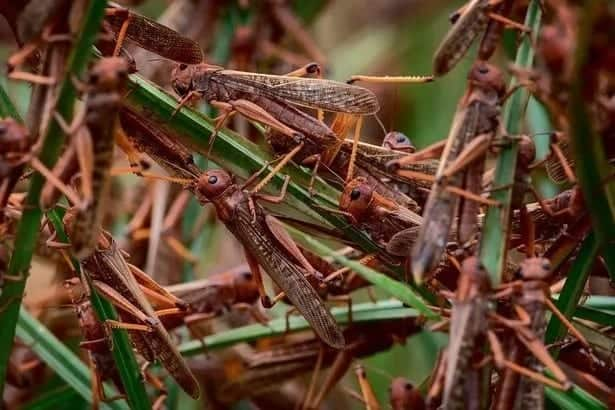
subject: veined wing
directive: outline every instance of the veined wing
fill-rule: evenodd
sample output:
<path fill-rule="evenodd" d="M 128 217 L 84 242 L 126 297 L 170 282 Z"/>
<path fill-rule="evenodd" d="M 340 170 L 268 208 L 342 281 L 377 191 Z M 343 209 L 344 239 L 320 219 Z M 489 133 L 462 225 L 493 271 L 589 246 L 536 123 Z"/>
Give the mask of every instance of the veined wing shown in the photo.
<path fill-rule="evenodd" d="M 246 92 L 255 92 L 256 90 L 267 97 L 278 99 L 296 105 L 309 108 L 321 109 L 327 111 L 366 115 L 373 114 L 379 111 L 379 104 L 375 95 L 370 90 L 357 86 L 331 80 L 310 78 L 270 75 L 230 70 L 221 70 L 216 72 L 216 76 L 224 76 L 224 87 Z"/>
<path fill-rule="evenodd" d="M 160 321 L 156 320 L 156 323 L 148 323 L 153 326 L 154 332 L 147 335 L 139 334 L 168 372 L 186 392 L 194 398 L 198 398 L 200 395 L 199 385 Z M 133 298 L 138 304 L 137 308 L 141 309 L 145 314 L 152 318 L 157 318 L 156 314 L 154 310 L 143 294 L 127 263 L 120 252 L 115 241 L 111 241 L 111 248 L 100 252 L 101 259 L 111 269 L 117 272 L 120 279 L 124 284 L 131 294 Z"/>
<path fill-rule="evenodd" d="M 130 19 L 126 33 L 127 37 L 143 48 L 161 56 L 181 63 L 192 64 L 197 64 L 203 61 L 203 53 L 198 43 L 155 21 L 129 10 L 130 15 Z M 117 34 L 125 21 L 125 15 L 118 13 L 108 13 L 105 20 Z M 112 3 L 113 7 L 110 9 L 125 10 L 121 7 Z"/>

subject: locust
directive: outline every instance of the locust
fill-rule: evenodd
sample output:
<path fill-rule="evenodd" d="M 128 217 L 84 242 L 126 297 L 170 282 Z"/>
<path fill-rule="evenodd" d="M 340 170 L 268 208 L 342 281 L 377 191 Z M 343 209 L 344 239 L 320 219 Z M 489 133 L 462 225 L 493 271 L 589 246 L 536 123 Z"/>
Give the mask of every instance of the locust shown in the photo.
<path fill-rule="evenodd" d="M 424 218 L 392 200 L 377 193 L 368 180 L 362 177 L 357 177 L 347 183 L 339 202 L 339 208 L 347 217 L 352 224 L 369 233 L 374 241 L 388 250 L 392 255 L 405 256 L 408 251 L 404 248 L 400 251 L 388 247 L 391 240 L 397 233 L 406 229 L 413 229 L 415 239 L 418 234 L 418 228 L 423 222 Z"/>
<path fill-rule="evenodd" d="M 528 28 L 505 17 L 497 13 L 500 7 L 509 7 L 501 4 L 504 2 L 508 3 L 512 0 L 470 0 L 462 9 L 461 14 L 454 22 L 454 24 L 440 44 L 434 55 L 433 62 L 433 71 L 435 76 L 442 76 L 449 72 L 464 56 L 473 42 L 481 33 L 485 33 L 491 20 L 494 20 L 508 26 L 516 28 L 523 32 L 529 32 Z M 493 51 L 491 49 L 492 45 L 491 33 L 485 38 L 481 50 L 481 58 L 488 58 Z M 485 42 L 489 42 L 488 46 Z"/>
<path fill-rule="evenodd" d="M 102 383 L 107 380 L 111 380 L 121 395 L 126 394 L 117 368 L 115 364 L 111 349 L 111 345 L 104 327 L 95 314 L 90 301 L 86 292 L 83 292 L 79 298 L 75 297 L 72 290 L 79 282 L 78 278 L 73 279 L 65 281 L 64 286 L 68 291 L 78 319 L 83 338 L 79 346 L 87 351 L 92 368 L 93 378 L 92 392 L 94 397 L 93 403 L 97 403 L 100 401 L 108 401 L 112 399 L 105 396 L 104 389 Z"/>
<path fill-rule="evenodd" d="M 120 316 L 125 320 L 121 322 L 107 322 L 108 327 L 129 328 L 131 341 L 136 348 L 147 361 L 151 362 L 157 359 L 184 390 L 193 398 L 198 398 L 200 394 L 198 383 L 187 366 L 144 293 L 141 285 L 167 298 L 174 306 L 172 313 L 186 309 L 185 303 L 167 292 L 155 282 L 146 274 L 128 264 L 113 238 L 103 231 L 99 238 L 98 246 L 93 254 L 81 261 L 86 274 L 90 277 L 97 291 L 106 297 L 120 309 Z M 65 224 L 70 225 L 70 216 Z"/>
<path fill-rule="evenodd" d="M 481 354 L 480 349 L 485 343 L 488 329 L 487 316 L 489 309 L 489 293 L 491 289 L 488 275 L 476 257 L 471 256 L 466 258 L 461 264 L 457 290 L 453 300 L 449 344 L 446 350 L 445 358 L 438 367 L 436 379 L 428 395 L 428 401 L 432 401 L 442 389 L 442 406 L 447 409 L 478 408 L 481 395 L 479 390 L 480 382 L 480 370 L 472 368 L 473 364 L 477 362 L 477 357 Z"/>
<path fill-rule="evenodd" d="M 360 115 L 374 115 L 379 109 L 378 101 L 372 92 L 363 88 L 330 80 L 289 76 L 282 76 L 227 70 L 222 67 L 202 63 L 198 65 L 179 64 L 172 72 L 172 88 L 185 100 L 198 96 L 225 112 L 223 119 L 235 110 L 249 118 L 269 126 L 294 140 L 300 140 L 305 136 L 321 142 L 330 143 L 334 142 L 338 139 L 325 124 L 295 108 L 302 107 Z"/>
<path fill-rule="evenodd" d="M 322 275 L 309 264 L 278 220 L 267 213 L 254 199 L 258 199 L 274 202 L 280 202 L 284 196 L 274 197 L 246 192 L 243 188 L 233 182 L 231 176 L 223 170 L 212 170 L 202 174 L 196 183 L 197 198 L 203 203 L 212 202 L 216 208 L 218 216 L 244 247 L 247 260 L 259 286 L 262 304 L 267 307 L 272 305 L 271 300 L 266 294 L 262 282 L 259 265 L 263 267 L 276 284 L 281 288 L 297 310 L 303 315 L 314 330 L 324 342 L 335 348 L 342 348 L 344 344 L 344 337 L 333 317 L 305 275 L 311 275 L 321 279 Z M 254 178 L 250 178 L 244 186 L 250 186 Z"/>
<path fill-rule="evenodd" d="M 211 275 L 206 279 L 183 284 L 174 285 L 165 287 L 167 291 L 184 301 L 187 305 L 186 316 L 182 318 L 181 323 L 185 323 L 189 327 L 196 322 L 210 319 L 233 309 L 247 310 L 258 322 L 265 323 L 267 319 L 256 309 L 254 303 L 258 301 L 260 295 L 256 281 L 248 266 L 243 265 L 229 271 Z M 175 327 L 168 318 L 164 320 L 165 327 L 170 330 Z"/>
<path fill-rule="evenodd" d="M 415 318 L 402 318 L 351 324 L 343 331 L 347 342 L 347 348 L 339 351 L 323 344 L 315 337 L 298 340 L 288 340 L 264 350 L 251 353 L 242 360 L 244 364 L 241 374 L 227 376 L 230 380 L 220 383 L 215 395 L 227 403 L 244 398 L 256 396 L 267 390 L 279 391 L 281 383 L 306 373 L 312 372 L 312 380 L 307 390 L 303 408 L 314 409 L 321 408 L 323 401 L 351 366 L 354 359 L 367 357 L 387 349 L 419 331 L 420 327 Z M 317 378 L 321 370 L 330 369 L 323 382 L 318 385 Z"/>
<path fill-rule="evenodd" d="M 367 89 L 360 87 L 325 79 L 298 77 L 299 76 L 320 71 L 318 64 L 310 64 L 286 76 L 279 76 L 229 70 L 208 64 L 192 65 L 179 64 L 172 72 L 172 87 L 182 99 L 181 105 L 195 96 L 201 97 L 223 113 L 216 122 L 214 136 L 231 114 L 237 112 L 250 119 L 268 126 L 274 131 L 283 135 L 281 151 L 286 154 L 269 176 L 263 180 L 262 184 L 266 183 L 273 174 L 299 153 L 298 160 L 304 165 L 313 164 L 316 171 L 323 152 L 336 146 L 339 140 L 334 132 L 321 121 L 301 111 L 298 107 L 362 116 L 375 114 L 380 108 L 375 95 Z"/>
<path fill-rule="evenodd" d="M 29 1 L 16 1 L 14 7 L 0 7 L 0 11 L 11 24 L 11 27 L 21 46 L 20 50 L 8 58 L 9 77 L 47 85 L 54 84 L 57 79 L 24 72 L 17 69 L 45 42 L 70 41 L 70 35 L 54 32 L 59 16 L 68 14 L 72 2 L 65 0 L 31 0 Z M 112 7 L 106 9 L 105 27 L 110 32 L 116 32 L 116 39 L 114 49 L 110 54 L 118 56 L 126 38 L 130 39 L 141 47 L 174 61 L 191 64 L 195 64 L 204 60 L 202 51 L 197 42 L 183 36 L 171 29 L 135 12 L 112 3 Z M 102 42 L 98 46 L 105 46 Z"/>
<path fill-rule="evenodd" d="M 522 280 L 503 285 L 497 297 L 510 297 L 516 312 L 517 318 L 513 319 L 522 322 L 525 326 L 514 328 L 517 333 L 518 342 L 511 345 L 509 356 L 512 363 L 503 376 L 499 391 L 499 408 L 534 408 L 539 409 L 544 408 L 544 384 L 561 389 L 568 389 L 571 384 L 566 375 L 550 356 L 543 345 L 546 326 L 546 309 L 550 310 L 586 348 L 590 348 L 585 338 L 556 307 L 548 296 L 548 285 L 545 280 L 552 274 L 552 267 L 550 261 L 543 257 L 530 256 L 521 263 L 519 273 Z M 548 367 L 558 382 L 539 376 L 544 366 Z M 530 372 L 520 372 L 516 370 L 520 365 L 527 368 Z M 507 325 L 506 320 L 497 320 Z M 519 372 L 523 377 L 519 380 Z M 531 251 L 534 247 L 528 247 Z"/>
<path fill-rule="evenodd" d="M 477 61 L 468 75 L 468 87 L 458 106 L 449 134 L 443 149 L 437 173 L 423 213 L 423 221 L 417 241 L 410 252 L 411 268 L 416 281 L 420 282 L 425 274 L 436 267 L 445 248 L 450 230 L 457 214 L 457 234 L 459 245 L 464 246 L 473 239 L 476 232 L 480 203 L 493 206 L 497 204 L 480 196 L 483 170 L 487 151 L 500 127 L 499 119 L 501 99 L 504 95 L 505 87 L 501 73 L 497 68 L 483 61 Z M 388 164 L 398 167 L 409 160 L 401 159 Z M 403 174 L 404 170 L 398 170 L 398 174 Z M 415 158 L 419 153 L 410 155 Z"/>
<path fill-rule="evenodd" d="M 71 156 L 74 152 L 80 165 L 81 183 L 83 194 L 83 201 L 69 197 L 79 208 L 70 235 L 72 247 L 77 258 L 82 259 L 92 254 L 97 243 L 102 228 L 101 226 L 108 198 L 111 178 L 110 171 L 113 162 L 114 134 L 118 124 L 117 117 L 121 104 L 121 100 L 128 75 L 128 66 L 125 60 L 119 57 L 109 57 L 97 61 L 89 72 L 87 83 L 83 86 L 85 105 L 83 111 L 76 117 L 70 126 L 57 114 L 56 119 L 73 139 L 74 151 L 68 150 L 66 155 Z"/>
<path fill-rule="evenodd" d="M 328 165 L 329 169 L 333 170 L 348 183 L 353 177 L 362 177 L 368 180 L 370 184 L 374 186 L 376 192 L 395 201 L 414 212 L 420 212 L 431 186 L 431 181 L 437 169 L 437 161 L 429 160 L 403 165 L 404 177 L 390 170 L 387 164 L 405 158 L 408 154 L 404 151 L 382 147 L 358 141 L 354 150 L 354 141 L 345 139 L 338 152 Z M 390 182 L 394 182 L 395 186 L 391 186 Z"/>

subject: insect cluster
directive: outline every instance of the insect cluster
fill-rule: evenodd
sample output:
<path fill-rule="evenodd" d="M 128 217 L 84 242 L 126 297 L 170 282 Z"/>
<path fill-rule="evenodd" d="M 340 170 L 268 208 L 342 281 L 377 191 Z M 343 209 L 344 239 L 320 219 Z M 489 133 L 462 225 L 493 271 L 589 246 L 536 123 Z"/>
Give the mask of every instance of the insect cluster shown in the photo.
<path fill-rule="evenodd" d="M 4 392 L 0 409 L 42 404 L 42 395 L 58 395 L 44 386 L 56 374 L 69 400 L 116 408 L 181 408 L 179 394 L 191 401 L 203 397 L 207 408 L 231 408 L 242 400 L 262 409 L 381 408 L 386 395 L 391 409 L 483 409 L 604 408 L 615 405 L 613 283 L 615 279 L 611 149 L 615 126 L 615 9 L 606 1 L 471 0 L 450 15 L 450 27 L 433 53 L 432 76 L 352 75 L 346 83 L 326 79 L 331 62 L 303 25 L 310 17 L 284 0 L 214 2 L 174 0 L 157 22 L 136 12 L 133 2 L 22 0 L 0 5 L 18 47 L 7 59 L 8 81 L 27 83 L 30 96 L 26 116 L 21 117 L 3 88 L 0 98 L 0 389 Z M 417 151 L 411 137 L 397 131 L 379 131 L 381 109 L 388 109 L 382 90 L 398 87 L 431 87 L 465 69 L 462 94 L 446 96 L 456 102 L 447 137 Z M 421 334 L 446 333 L 448 340 L 429 372 L 416 376 L 411 360 L 397 365 L 385 395 L 370 380 L 377 371 L 365 360 Z M 505 61 L 504 43 L 517 55 L 514 63 Z M 78 338 L 79 347 L 70 351 L 61 343 Z M 355 380 L 351 389 L 343 378 Z"/>

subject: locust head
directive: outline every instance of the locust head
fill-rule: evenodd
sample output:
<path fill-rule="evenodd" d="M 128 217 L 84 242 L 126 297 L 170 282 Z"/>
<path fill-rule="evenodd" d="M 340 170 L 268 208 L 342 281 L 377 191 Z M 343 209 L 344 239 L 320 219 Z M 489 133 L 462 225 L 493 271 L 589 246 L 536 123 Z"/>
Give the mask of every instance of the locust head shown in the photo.
<path fill-rule="evenodd" d="M 340 199 L 339 206 L 340 210 L 349 214 L 356 222 L 361 221 L 366 213 L 367 213 L 372 202 L 374 189 L 364 177 L 357 177 L 348 183 L 345 188 Z"/>
<path fill-rule="evenodd" d="M 381 145 L 389 149 L 411 153 L 415 152 L 416 148 L 408 137 L 404 134 L 400 132 L 395 131 L 391 131 L 386 134 Z"/>
<path fill-rule="evenodd" d="M 474 63 L 468 75 L 468 80 L 472 88 L 478 88 L 483 90 L 486 92 L 495 92 L 498 98 L 503 97 L 506 91 L 506 87 L 502 73 L 497 67 L 486 62 L 486 61 L 479 60 Z"/>
<path fill-rule="evenodd" d="M 220 196 L 229 188 L 234 185 L 231 175 L 222 169 L 216 169 L 212 170 L 208 170 L 199 177 L 196 187 L 199 196 L 208 201 L 215 201 Z"/>
<path fill-rule="evenodd" d="M 548 278 L 551 274 L 551 265 L 550 261 L 546 258 L 540 257 L 531 257 L 533 258 L 528 258 L 523 261 L 520 266 L 520 274 L 524 280 L 544 280 Z"/>
<path fill-rule="evenodd" d="M 11 118 L 0 119 L 0 176 L 5 176 L 5 174 L 11 170 L 12 164 L 19 163 L 23 157 L 28 151 L 30 146 L 30 139 L 28 129 Z"/>
<path fill-rule="evenodd" d="M 101 59 L 94 64 L 90 70 L 88 77 L 88 83 L 98 91 L 109 92 L 120 90 L 123 86 L 126 83 L 129 71 L 129 64 L 123 57 L 108 57 Z"/>
<path fill-rule="evenodd" d="M 185 97 L 189 93 L 194 90 L 193 82 L 192 81 L 194 74 L 196 66 L 187 65 L 182 63 L 175 66 L 172 72 L 172 87 L 175 92 L 181 97 Z"/>

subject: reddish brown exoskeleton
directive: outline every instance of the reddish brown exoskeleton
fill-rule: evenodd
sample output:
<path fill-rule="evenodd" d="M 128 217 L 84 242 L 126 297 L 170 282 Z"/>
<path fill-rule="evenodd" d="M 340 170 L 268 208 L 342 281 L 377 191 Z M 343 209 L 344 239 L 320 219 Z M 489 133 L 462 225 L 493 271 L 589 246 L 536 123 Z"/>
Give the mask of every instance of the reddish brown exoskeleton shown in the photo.
<path fill-rule="evenodd" d="M 401 377 L 397 377 L 391 382 L 389 390 L 390 396 L 390 404 L 392 410 L 425 410 L 426 408 L 425 401 L 416 387 L 409 381 L 405 378 Z"/>
<path fill-rule="evenodd" d="M 387 249 L 392 254 L 398 256 L 407 256 L 407 246 L 401 248 L 401 255 L 398 247 L 388 248 L 391 240 L 398 232 L 414 227 L 414 238 L 418 237 L 418 228 L 423 221 L 419 215 L 398 204 L 394 201 L 375 192 L 374 188 L 364 177 L 358 177 L 347 183 L 340 199 L 339 206 L 341 211 L 347 214 L 352 224 L 369 233 L 373 240 Z"/>
<path fill-rule="evenodd" d="M 196 185 L 196 194 L 202 202 L 211 202 L 215 205 L 218 216 L 244 247 L 247 260 L 259 286 L 263 305 L 270 306 L 271 302 L 264 289 L 258 265 L 263 267 L 276 284 L 281 288 L 297 310 L 303 315 L 314 330 L 324 342 L 335 348 L 343 348 L 344 339 L 340 329 L 331 314 L 306 277 L 306 273 L 320 279 L 322 275 L 314 269 L 300 252 L 295 244 L 278 220 L 269 214 L 254 200 L 258 199 L 279 202 L 284 196 L 273 197 L 249 193 L 233 182 L 231 176 L 223 170 L 212 170 L 201 174 Z M 249 180 L 244 186 L 248 186 L 253 181 Z"/>
<path fill-rule="evenodd" d="M 259 300 L 260 293 L 254 276 L 247 265 L 243 265 L 235 269 L 210 276 L 206 279 L 183 284 L 168 286 L 165 289 L 185 302 L 187 306 L 186 316 L 182 318 L 181 322 L 189 326 L 193 323 L 218 316 L 226 311 L 237 309 L 247 310 L 258 321 L 263 323 L 267 320 L 258 310 L 254 304 Z M 170 330 L 174 325 L 169 318 L 164 320 L 165 327 Z"/>

